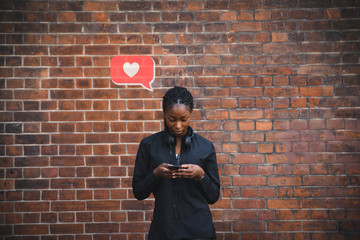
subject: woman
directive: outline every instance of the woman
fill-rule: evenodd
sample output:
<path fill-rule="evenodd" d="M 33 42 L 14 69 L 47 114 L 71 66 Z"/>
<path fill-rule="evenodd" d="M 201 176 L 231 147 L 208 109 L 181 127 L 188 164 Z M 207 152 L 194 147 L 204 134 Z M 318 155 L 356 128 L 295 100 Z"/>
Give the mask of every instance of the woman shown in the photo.
<path fill-rule="evenodd" d="M 208 204 L 213 204 L 218 200 L 220 186 L 215 149 L 211 142 L 194 133 L 190 125 L 190 118 L 193 108 L 193 99 L 191 94 L 186 88 L 174 87 L 166 92 L 163 98 L 163 106 L 165 130 L 145 138 L 141 142 L 137 154 L 132 184 L 134 196 L 139 200 L 143 200 L 153 193 L 155 200 L 155 208 L 148 238 L 150 240 L 190 240 L 216 239 L 211 213 Z"/>

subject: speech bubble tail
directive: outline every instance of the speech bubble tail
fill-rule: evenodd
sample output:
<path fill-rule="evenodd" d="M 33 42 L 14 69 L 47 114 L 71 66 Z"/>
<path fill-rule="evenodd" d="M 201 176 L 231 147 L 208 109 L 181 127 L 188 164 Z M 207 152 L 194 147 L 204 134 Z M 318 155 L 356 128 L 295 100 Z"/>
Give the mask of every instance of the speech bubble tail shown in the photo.
<path fill-rule="evenodd" d="M 151 82 L 148 82 L 140 84 L 145 88 L 150 91 L 153 91 L 153 89 L 151 85 Z"/>

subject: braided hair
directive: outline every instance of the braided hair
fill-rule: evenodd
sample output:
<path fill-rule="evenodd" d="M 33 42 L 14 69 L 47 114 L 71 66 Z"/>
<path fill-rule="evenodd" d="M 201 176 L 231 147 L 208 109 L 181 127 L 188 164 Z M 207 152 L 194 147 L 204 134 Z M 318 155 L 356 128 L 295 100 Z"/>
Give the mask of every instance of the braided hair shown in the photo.
<path fill-rule="evenodd" d="M 173 105 L 179 104 L 183 104 L 187 107 L 188 107 L 190 112 L 192 112 L 193 108 L 193 99 L 192 95 L 187 89 L 183 87 L 175 86 L 167 91 L 163 97 L 163 104 L 164 120 L 165 132 L 168 133 L 164 136 L 167 138 L 166 140 L 171 147 L 174 143 L 175 139 L 173 139 L 169 133 L 169 131 L 168 127 L 166 123 L 165 114 Z"/>
<path fill-rule="evenodd" d="M 183 87 L 176 86 L 168 90 L 163 97 L 163 111 L 164 113 L 175 104 L 183 104 L 189 108 L 190 112 L 193 110 L 193 98 L 191 94 L 187 89 Z"/>

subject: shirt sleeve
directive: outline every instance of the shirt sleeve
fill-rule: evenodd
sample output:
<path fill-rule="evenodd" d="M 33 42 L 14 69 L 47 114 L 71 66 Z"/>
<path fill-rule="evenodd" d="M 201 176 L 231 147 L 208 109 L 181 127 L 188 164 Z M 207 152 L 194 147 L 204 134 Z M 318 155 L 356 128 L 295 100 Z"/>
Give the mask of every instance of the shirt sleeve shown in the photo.
<path fill-rule="evenodd" d="M 146 199 L 160 183 L 162 181 L 154 176 L 153 171 L 150 167 L 151 166 L 150 161 L 150 157 L 148 145 L 142 141 L 139 146 L 136 158 L 134 171 L 132 185 L 134 195 L 136 199 L 141 200 Z"/>
<path fill-rule="evenodd" d="M 207 159 L 206 160 L 206 164 L 204 170 L 205 173 L 204 178 L 197 182 L 200 184 L 204 196 L 208 202 L 209 204 L 213 204 L 219 199 L 220 191 L 220 183 L 218 169 L 215 150 L 213 144 L 211 144 L 211 153 Z"/>

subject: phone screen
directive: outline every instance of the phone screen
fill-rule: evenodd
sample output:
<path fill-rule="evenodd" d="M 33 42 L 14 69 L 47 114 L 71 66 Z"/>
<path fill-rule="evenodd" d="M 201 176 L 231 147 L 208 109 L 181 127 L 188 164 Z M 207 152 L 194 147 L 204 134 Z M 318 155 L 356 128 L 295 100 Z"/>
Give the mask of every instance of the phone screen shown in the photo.
<path fill-rule="evenodd" d="M 172 170 L 176 170 L 181 168 L 181 165 L 170 165 L 169 164 L 168 169 Z"/>

